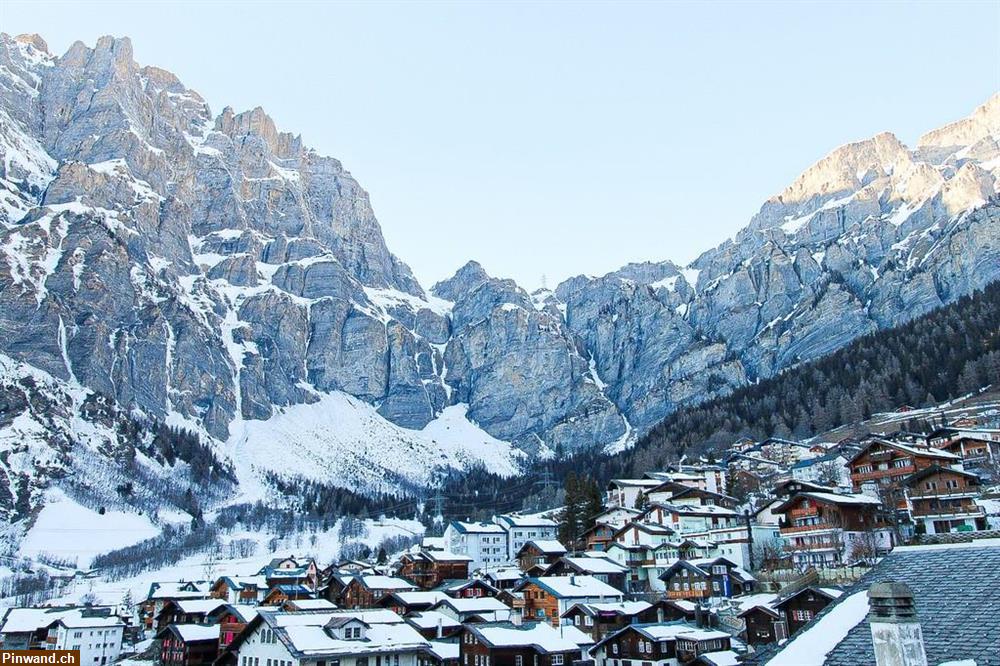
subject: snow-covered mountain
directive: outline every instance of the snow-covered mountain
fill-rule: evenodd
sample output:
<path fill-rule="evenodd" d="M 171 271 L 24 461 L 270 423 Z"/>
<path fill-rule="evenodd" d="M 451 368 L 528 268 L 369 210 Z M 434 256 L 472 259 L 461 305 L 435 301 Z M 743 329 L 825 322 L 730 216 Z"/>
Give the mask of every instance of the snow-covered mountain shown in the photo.
<path fill-rule="evenodd" d="M 621 448 L 669 412 L 837 348 L 858 335 L 902 322 L 1000 277 L 997 185 L 1000 169 L 1000 94 L 967 118 L 927 134 L 912 151 L 888 133 L 837 149 L 767 203 L 742 232 L 684 268 L 668 262 L 631 265 L 604 277 L 573 277 L 551 292 L 528 293 L 513 282 L 492 277 L 473 261 L 427 292 L 387 248 L 365 192 L 340 162 L 309 149 L 298 136 L 278 131 L 264 110 L 212 113 L 200 96 L 167 71 L 134 63 L 129 39 L 101 38 L 93 48 L 78 42 L 56 58 L 38 36 L 1 36 L 0 47 L 0 351 L 8 387 L 35 376 L 67 411 L 63 422 L 46 422 L 22 402 L 10 402 L 0 426 L 0 469 L 34 489 L 6 504 L 10 517 L 29 515 L 46 485 L 92 474 L 76 458 L 112 463 L 136 446 L 108 429 L 95 446 L 88 404 L 99 400 L 124 418 L 148 418 L 198 430 L 235 474 L 234 489 L 219 481 L 217 492 L 247 499 L 267 496 L 267 474 L 298 476 L 366 491 L 424 487 L 445 473 L 479 464 L 512 474 L 527 457 L 587 447 Z M 174 469 L 152 460 L 148 474 L 170 474 Z M 25 427 L 35 434 L 23 451 Z"/>

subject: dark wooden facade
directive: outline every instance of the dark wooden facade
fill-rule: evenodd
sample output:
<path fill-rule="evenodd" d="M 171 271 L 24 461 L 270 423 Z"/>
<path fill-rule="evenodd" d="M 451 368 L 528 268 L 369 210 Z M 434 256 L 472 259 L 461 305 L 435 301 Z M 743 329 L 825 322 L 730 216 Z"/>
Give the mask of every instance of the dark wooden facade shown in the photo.
<path fill-rule="evenodd" d="M 161 631 L 157 636 L 161 639 L 160 652 L 160 663 L 164 666 L 210 666 L 215 660 L 219 652 L 219 638 L 193 641 L 185 641 L 177 631 L 171 626 Z"/>
<path fill-rule="evenodd" d="M 533 646 L 491 646 L 482 641 L 470 628 L 466 627 L 460 634 L 460 657 L 459 661 L 462 666 L 471 666 L 487 664 L 491 666 L 569 666 L 580 658 L 582 652 L 578 649 L 573 651 L 557 653 L 547 653 Z"/>
<path fill-rule="evenodd" d="M 836 597 L 827 592 L 813 587 L 807 587 L 784 599 L 774 605 L 775 609 L 784 616 L 789 636 L 793 635 L 833 601 Z"/>
<path fill-rule="evenodd" d="M 438 587 L 447 581 L 468 578 L 469 572 L 469 559 L 446 559 L 438 558 L 434 553 L 420 553 L 406 553 L 400 559 L 401 564 L 400 575 L 410 581 L 422 590 L 430 590 Z"/>

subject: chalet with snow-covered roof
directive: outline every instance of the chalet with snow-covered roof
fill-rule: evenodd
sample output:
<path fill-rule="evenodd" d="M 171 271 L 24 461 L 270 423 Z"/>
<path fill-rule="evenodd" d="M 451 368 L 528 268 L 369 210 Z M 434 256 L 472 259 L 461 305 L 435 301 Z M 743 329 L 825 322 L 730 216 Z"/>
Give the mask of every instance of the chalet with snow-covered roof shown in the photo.
<path fill-rule="evenodd" d="M 526 622 L 519 625 L 508 623 L 494 623 L 466 626 L 460 636 L 460 664 L 471 666 L 567 666 L 581 659 L 583 651 L 580 644 L 545 622 Z"/>
<path fill-rule="evenodd" d="M 404 616 L 414 612 L 426 611 L 448 596 L 443 591 L 429 591 L 419 590 L 417 591 L 395 591 L 385 595 L 377 603 L 378 607 L 390 609 L 400 615 Z"/>
<path fill-rule="evenodd" d="M 956 531 L 972 531 L 988 529 L 985 512 L 975 501 L 981 491 L 981 482 L 977 475 L 948 467 L 933 465 L 924 468 L 904 480 L 911 518 L 917 526 L 917 533 L 938 534 Z"/>
<path fill-rule="evenodd" d="M 206 621 L 206 617 L 227 605 L 225 601 L 218 599 L 212 598 L 208 599 L 174 599 L 167 601 L 156 618 L 156 625 L 158 632 L 171 624 L 202 624 Z"/>
<path fill-rule="evenodd" d="M 411 613 L 404 617 L 405 621 L 412 626 L 425 638 L 429 640 L 447 640 L 457 635 L 463 628 L 463 623 L 449 615 L 436 611 L 422 611 Z"/>
<path fill-rule="evenodd" d="M 208 599 L 211 595 L 211 583 L 207 581 L 179 581 L 175 582 L 152 582 L 145 598 L 139 604 L 140 622 L 145 629 L 152 629 L 155 623 L 155 619 L 168 601 L 184 599 L 188 600 L 199 599 Z"/>
<path fill-rule="evenodd" d="M 633 507 L 619 506 L 610 506 L 592 519 L 597 523 L 607 525 L 614 527 L 620 527 L 641 515 L 641 511 Z"/>
<path fill-rule="evenodd" d="M 316 593 L 311 589 L 303 584 L 291 583 L 281 583 L 273 586 L 268 592 L 260 606 L 283 606 L 288 602 L 294 600 L 307 600 L 316 598 Z"/>
<path fill-rule="evenodd" d="M 688 485 L 672 480 L 668 480 L 649 490 L 646 494 L 649 504 L 664 503 L 679 505 L 715 505 L 732 509 L 739 503 L 735 498 L 701 488 Z"/>
<path fill-rule="evenodd" d="M 981 437 L 960 436 L 942 443 L 939 448 L 950 453 L 961 456 L 964 470 L 981 474 L 985 478 L 990 478 L 994 481 L 1000 481 L 996 478 L 998 466 L 1000 466 L 1000 441 L 988 439 Z"/>
<path fill-rule="evenodd" d="M 506 532 L 507 560 L 514 560 L 522 547 L 529 541 L 549 541 L 557 539 L 558 527 L 557 522 L 551 519 L 535 515 L 525 515 L 517 513 L 497 515 L 493 520 Z"/>
<path fill-rule="evenodd" d="M 497 598 L 491 597 L 469 598 L 458 598 L 444 597 L 430 609 L 446 615 L 464 624 L 475 622 L 490 622 L 509 621 L 511 617 L 511 608 Z"/>
<path fill-rule="evenodd" d="M 624 590 L 627 582 L 628 567 L 608 557 L 594 556 L 563 556 L 547 568 L 544 575 L 553 576 L 589 575 L 620 590 Z"/>
<path fill-rule="evenodd" d="M 529 578 L 520 583 L 515 590 L 523 595 L 520 605 L 515 607 L 515 611 L 519 611 L 525 620 L 545 621 L 559 627 L 561 616 L 573 605 L 579 603 L 597 603 L 623 601 L 624 597 L 623 592 L 591 576 L 572 576 L 549 576 Z"/>
<path fill-rule="evenodd" d="M 547 567 L 566 554 L 567 550 L 559 541 L 552 539 L 550 540 L 528 540 L 516 553 L 518 564 L 522 571 L 530 574 L 535 573 L 539 570 L 544 571 Z"/>
<path fill-rule="evenodd" d="M 166 666 L 208 666 L 214 662 L 218 655 L 220 634 L 218 625 L 186 624 L 171 624 L 161 629 L 155 636 L 160 642 L 160 663 Z"/>
<path fill-rule="evenodd" d="M 854 492 L 865 492 L 874 495 L 887 488 L 900 489 L 904 481 L 908 476 L 933 465 L 961 468 L 961 457 L 941 449 L 900 443 L 880 438 L 872 438 L 848 462 Z M 905 508 L 905 504 L 896 508 Z"/>
<path fill-rule="evenodd" d="M 466 555 L 442 550 L 421 550 L 416 552 L 405 552 L 400 559 L 400 568 L 399 575 L 411 581 L 421 589 L 428 590 L 436 588 L 446 581 L 460 579 L 467 579 L 469 575 L 469 569 L 472 558 Z"/>
<path fill-rule="evenodd" d="M 834 588 L 811 586 L 807 586 L 790 594 L 782 596 L 772 603 L 772 608 L 779 612 L 786 624 L 788 637 L 793 635 L 810 621 L 834 600 L 841 596 L 842 590 Z"/>
<path fill-rule="evenodd" d="M 297 612 L 326 611 L 335 610 L 337 606 L 325 598 L 301 598 L 299 599 L 291 599 L 287 600 L 281 605 L 281 609 L 286 612 Z"/>
<path fill-rule="evenodd" d="M 572 625 L 591 636 L 595 642 L 629 624 L 638 622 L 642 613 L 653 607 L 650 603 L 643 601 L 624 601 L 622 602 L 596 603 L 580 603 L 572 605 L 562 616 L 563 623 Z"/>
<path fill-rule="evenodd" d="M 617 527 L 607 524 L 598 522 L 582 533 L 579 539 L 587 550 L 600 551 L 604 551 L 612 540 L 614 535 L 617 531 Z"/>
<path fill-rule="evenodd" d="M 252 619 L 256 617 L 258 610 L 256 606 L 237 604 L 227 604 L 206 615 L 205 624 L 218 626 L 218 644 L 220 653 L 228 647 L 239 633 L 243 631 Z"/>
<path fill-rule="evenodd" d="M 374 608 L 385 595 L 395 592 L 414 591 L 418 589 L 413 583 L 400 578 L 381 575 L 361 575 L 352 577 L 339 597 L 339 605 L 343 608 Z"/>
<path fill-rule="evenodd" d="M 455 598 L 465 598 L 496 597 L 500 589 L 495 587 L 484 579 L 477 578 L 471 579 L 446 581 L 436 588 L 436 591 L 442 592 L 448 596 Z"/>
<path fill-rule="evenodd" d="M 481 577 L 494 588 L 501 591 L 514 589 L 525 577 L 519 567 L 515 566 L 506 566 L 484 571 Z"/>
<path fill-rule="evenodd" d="M 664 584 L 668 598 L 694 600 L 737 596 L 751 592 L 756 581 L 752 575 L 727 558 L 719 557 L 699 560 L 678 560 L 664 571 L 660 577 Z"/>
<path fill-rule="evenodd" d="M 269 589 L 266 577 L 262 575 L 255 576 L 222 576 L 213 584 L 210 593 L 211 597 L 223 600 L 231 604 L 258 604 L 263 600 Z"/>
<path fill-rule="evenodd" d="M 743 607 L 738 616 L 744 623 L 744 629 L 741 635 L 747 644 L 755 647 L 769 644 L 786 639 L 788 635 L 787 624 L 782 613 L 777 610 L 769 603 L 758 603 Z"/>
<path fill-rule="evenodd" d="M 810 566 L 818 568 L 833 567 L 860 560 L 873 558 L 891 550 L 894 539 L 879 499 L 863 494 L 842 495 L 833 493 L 808 491 L 798 493 L 773 509 L 774 514 L 781 516 L 779 526 L 785 552 L 790 555 L 794 566 L 801 569 Z"/>
<path fill-rule="evenodd" d="M 387 610 L 367 610 L 291 613 L 263 610 L 234 641 L 217 662 L 221 666 L 264 666 L 269 660 L 272 666 L 323 666 L 375 664 L 386 666 L 421 666 L 421 659 L 434 658 L 429 641 L 396 614 Z"/>
<path fill-rule="evenodd" d="M 671 622 L 660 624 L 633 624 L 605 637 L 589 650 L 596 663 L 609 666 L 628 666 L 636 663 L 654 664 L 658 666 L 671 666 L 690 663 L 702 655 L 730 650 L 732 646 L 730 634 L 724 631 L 702 628 L 683 622 Z"/>
<path fill-rule="evenodd" d="M 110 607 L 91 607 L 11 608 L 4 611 L 0 626 L 0 648 L 7 650 L 51 650 L 80 650 L 81 664 L 100 666 L 116 661 L 121 651 L 124 632 L 126 624 Z"/>
<path fill-rule="evenodd" d="M 606 552 L 608 558 L 628 568 L 625 590 L 631 593 L 663 592 L 664 588 L 659 576 L 678 559 L 693 559 L 706 557 L 715 551 L 715 545 L 705 542 L 685 539 L 653 546 L 642 545 L 626 546 L 616 542 L 611 544 Z"/>

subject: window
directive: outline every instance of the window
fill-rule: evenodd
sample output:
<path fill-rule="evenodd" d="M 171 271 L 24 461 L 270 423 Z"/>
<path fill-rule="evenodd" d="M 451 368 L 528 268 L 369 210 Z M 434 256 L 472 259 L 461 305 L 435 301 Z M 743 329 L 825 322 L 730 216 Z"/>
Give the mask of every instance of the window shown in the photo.
<path fill-rule="evenodd" d="M 612 653 L 616 655 L 619 653 L 619 648 L 618 644 L 614 643 L 616 644 L 612 644 Z"/>
<path fill-rule="evenodd" d="M 563 654 L 553 654 L 551 660 L 552 666 L 562 666 L 563 662 Z"/>
<path fill-rule="evenodd" d="M 720 587 L 718 581 L 714 581 L 712 582 L 713 590 L 717 592 L 720 591 Z"/>
<path fill-rule="evenodd" d="M 586 616 L 585 619 L 585 625 L 591 627 L 594 625 L 594 618 L 590 616 Z"/>
<path fill-rule="evenodd" d="M 517 654 L 519 655 L 515 655 L 515 666 L 523 666 L 523 655 Z"/>

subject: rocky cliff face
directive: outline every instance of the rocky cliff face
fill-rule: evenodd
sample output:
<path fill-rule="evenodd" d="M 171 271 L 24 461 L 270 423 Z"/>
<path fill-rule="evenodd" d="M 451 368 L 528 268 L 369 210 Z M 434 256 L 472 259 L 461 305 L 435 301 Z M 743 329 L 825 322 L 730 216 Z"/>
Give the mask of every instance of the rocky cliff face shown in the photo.
<path fill-rule="evenodd" d="M 911 150 L 887 133 L 836 150 L 767 202 L 741 233 L 684 268 L 668 262 L 632 265 L 600 278 L 577 276 L 552 291 L 529 294 L 512 282 L 489 276 L 473 261 L 427 293 L 387 248 L 364 190 L 337 160 L 316 154 L 299 137 L 279 131 L 262 109 L 213 115 L 201 97 L 168 72 L 135 64 L 128 39 L 103 38 L 92 48 L 79 43 L 55 58 L 38 36 L 1 37 L 0 47 L 0 352 L 60 383 L 106 397 L 122 408 L 203 431 L 235 460 L 261 442 L 259 425 L 341 395 L 340 410 L 372 409 L 395 429 L 439 434 L 444 413 L 477 424 L 495 462 L 500 439 L 534 456 L 594 446 L 620 447 L 671 411 L 835 349 L 858 335 L 904 321 L 1000 277 L 997 179 L 1000 175 L 1000 97 L 996 96 L 968 118 L 930 133 Z M 475 465 L 479 443 L 472 441 L 464 452 L 442 451 L 429 468 Z M 320 470 L 342 449 L 310 448 Z M 243 477 L 282 465 L 258 455 Z M 335 430 L 344 424 L 344 412 L 333 410 L 322 427 Z M 373 458 L 384 442 L 366 441 Z M 408 482 L 426 482 L 432 477 L 416 473 Z"/>

